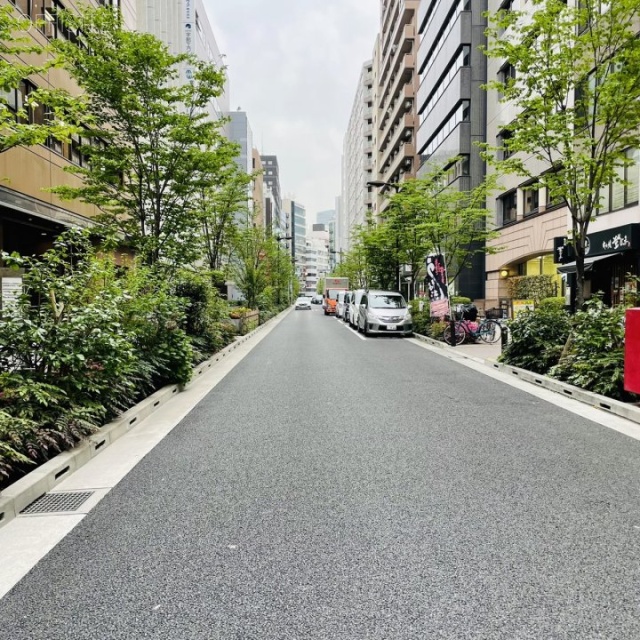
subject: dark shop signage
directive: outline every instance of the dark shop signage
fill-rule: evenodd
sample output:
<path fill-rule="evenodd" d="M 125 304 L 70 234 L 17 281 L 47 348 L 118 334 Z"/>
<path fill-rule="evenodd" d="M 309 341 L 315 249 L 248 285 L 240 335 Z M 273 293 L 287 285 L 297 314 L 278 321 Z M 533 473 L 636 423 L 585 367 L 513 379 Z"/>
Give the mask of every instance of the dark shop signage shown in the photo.
<path fill-rule="evenodd" d="M 633 223 L 587 235 L 586 249 L 585 254 L 589 257 L 632 250 L 640 249 L 640 223 Z M 567 237 L 555 237 L 554 242 L 554 263 L 563 264 L 575 260 L 575 253 L 573 247 L 567 244 Z"/>

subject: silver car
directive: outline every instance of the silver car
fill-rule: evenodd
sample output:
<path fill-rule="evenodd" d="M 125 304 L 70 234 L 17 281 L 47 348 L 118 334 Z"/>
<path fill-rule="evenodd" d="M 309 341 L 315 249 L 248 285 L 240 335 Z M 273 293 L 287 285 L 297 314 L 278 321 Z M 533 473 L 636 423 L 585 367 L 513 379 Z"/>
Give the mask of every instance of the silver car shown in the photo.
<path fill-rule="evenodd" d="M 300 297 L 296 300 L 295 309 L 296 310 L 311 310 L 311 299 L 307 297 Z"/>
<path fill-rule="evenodd" d="M 399 292 L 372 290 L 367 292 L 362 296 L 358 312 L 357 328 L 365 334 L 409 335 L 413 334 L 413 327 L 411 313 L 403 296 Z"/>

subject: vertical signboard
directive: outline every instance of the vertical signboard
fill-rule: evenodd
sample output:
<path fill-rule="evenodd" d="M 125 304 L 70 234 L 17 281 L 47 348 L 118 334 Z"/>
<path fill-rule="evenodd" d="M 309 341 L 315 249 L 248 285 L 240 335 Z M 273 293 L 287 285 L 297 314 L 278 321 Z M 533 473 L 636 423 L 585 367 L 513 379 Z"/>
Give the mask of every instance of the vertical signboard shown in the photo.
<path fill-rule="evenodd" d="M 195 25 L 194 21 L 195 15 L 194 0 L 184 0 L 184 22 L 183 20 L 184 31 L 185 53 L 191 55 L 195 55 Z M 187 64 L 185 71 L 186 78 L 190 83 L 193 79 L 193 70 L 190 64 Z"/>
<path fill-rule="evenodd" d="M 430 315 L 433 317 L 438 317 L 442 318 L 449 314 L 448 286 L 445 262 L 442 255 L 427 256 L 426 263 L 426 285 L 430 302 Z"/>

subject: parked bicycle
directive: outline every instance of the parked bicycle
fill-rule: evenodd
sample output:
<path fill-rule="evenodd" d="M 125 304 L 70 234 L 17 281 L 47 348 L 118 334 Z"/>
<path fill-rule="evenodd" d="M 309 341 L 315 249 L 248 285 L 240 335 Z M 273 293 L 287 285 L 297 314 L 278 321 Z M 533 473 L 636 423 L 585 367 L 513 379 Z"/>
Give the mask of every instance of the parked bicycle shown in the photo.
<path fill-rule="evenodd" d="M 462 319 L 454 322 L 455 332 L 455 345 L 459 345 L 467 341 L 475 341 L 480 340 L 486 343 L 491 344 L 496 343 L 501 338 L 501 326 L 497 321 L 489 319 L 484 319 L 479 322 L 475 322 L 470 320 Z M 443 337 L 447 344 L 453 345 L 452 330 L 450 322 L 445 329 Z"/>

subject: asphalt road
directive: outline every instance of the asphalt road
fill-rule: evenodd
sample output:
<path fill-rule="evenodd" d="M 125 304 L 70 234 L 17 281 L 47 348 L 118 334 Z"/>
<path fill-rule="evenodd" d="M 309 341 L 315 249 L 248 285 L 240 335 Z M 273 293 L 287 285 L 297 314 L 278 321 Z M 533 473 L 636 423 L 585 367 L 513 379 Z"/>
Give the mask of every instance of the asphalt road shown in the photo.
<path fill-rule="evenodd" d="M 607 429 L 404 340 L 384 338 L 362 340 L 316 308 L 290 313 L 101 503 L 0 602 L 0 637 L 15 640 L 107 640 L 111 639 L 214 640 L 596 639 L 639 639 L 640 442 Z"/>

